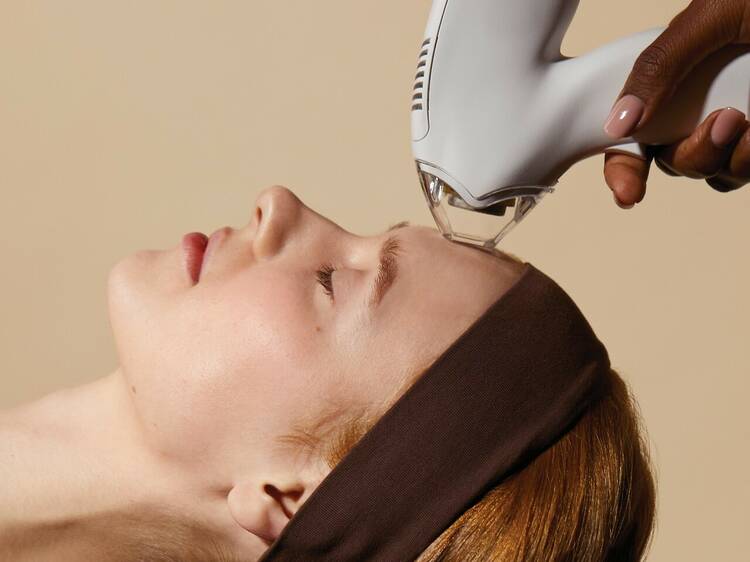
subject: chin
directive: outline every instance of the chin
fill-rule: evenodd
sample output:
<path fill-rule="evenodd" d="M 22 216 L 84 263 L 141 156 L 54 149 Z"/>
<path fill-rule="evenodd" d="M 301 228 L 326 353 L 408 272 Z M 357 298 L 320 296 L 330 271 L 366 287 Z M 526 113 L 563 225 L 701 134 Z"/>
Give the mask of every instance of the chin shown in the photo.
<path fill-rule="evenodd" d="M 171 250 L 145 250 L 139 251 L 120 260 L 110 270 L 107 282 L 107 289 L 109 304 L 117 307 L 134 305 L 141 301 L 161 300 L 190 287 L 191 283 L 183 262 L 183 257 L 177 249 Z"/>
<path fill-rule="evenodd" d="M 128 314 L 128 308 L 138 307 L 138 302 L 142 300 L 142 296 L 147 287 L 147 281 L 157 260 L 150 251 L 141 251 L 120 260 L 110 269 L 107 280 L 107 296 L 111 318 Z"/>
<path fill-rule="evenodd" d="M 175 291 L 179 290 L 180 283 L 186 284 L 186 271 L 184 278 L 176 275 L 173 256 L 168 252 L 147 250 L 135 253 L 120 260 L 110 270 L 107 280 L 107 300 L 110 324 L 115 346 L 121 366 L 125 369 L 132 358 L 141 356 L 156 344 L 157 336 L 160 326 Z"/>

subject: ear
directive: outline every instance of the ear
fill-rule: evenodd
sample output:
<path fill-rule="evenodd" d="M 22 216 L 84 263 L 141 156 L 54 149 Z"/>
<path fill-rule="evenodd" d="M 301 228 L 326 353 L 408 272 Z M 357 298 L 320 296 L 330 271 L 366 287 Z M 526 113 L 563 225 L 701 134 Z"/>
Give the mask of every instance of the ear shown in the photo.
<path fill-rule="evenodd" d="M 295 474 L 295 477 L 258 479 L 243 481 L 232 488 L 227 497 L 228 507 L 236 523 L 245 530 L 257 536 L 270 546 L 281 533 L 288 522 L 321 481 L 314 478 L 307 479 Z"/>

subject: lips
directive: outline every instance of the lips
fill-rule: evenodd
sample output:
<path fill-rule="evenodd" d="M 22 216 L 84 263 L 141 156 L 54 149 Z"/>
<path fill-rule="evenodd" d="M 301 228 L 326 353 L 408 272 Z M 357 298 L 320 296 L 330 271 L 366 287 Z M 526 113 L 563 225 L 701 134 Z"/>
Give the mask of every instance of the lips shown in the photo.
<path fill-rule="evenodd" d="M 185 266 L 194 284 L 198 283 L 206 249 L 209 239 L 205 234 L 198 232 L 194 232 L 185 235 L 182 239 L 181 243 L 185 256 Z"/>

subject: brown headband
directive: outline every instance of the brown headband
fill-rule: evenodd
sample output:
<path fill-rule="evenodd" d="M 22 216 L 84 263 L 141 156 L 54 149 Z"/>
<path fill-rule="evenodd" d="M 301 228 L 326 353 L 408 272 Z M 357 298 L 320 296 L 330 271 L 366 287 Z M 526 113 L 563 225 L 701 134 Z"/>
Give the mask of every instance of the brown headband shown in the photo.
<path fill-rule="evenodd" d="M 610 363 L 607 352 L 574 302 L 554 281 L 527 263 L 519 280 L 447 349 L 352 449 L 303 504 L 262 558 L 262 562 L 323 561 L 327 562 L 414 561 L 450 525 L 508 475 L 522 468 L 566 433 L 603 389 Z"/>

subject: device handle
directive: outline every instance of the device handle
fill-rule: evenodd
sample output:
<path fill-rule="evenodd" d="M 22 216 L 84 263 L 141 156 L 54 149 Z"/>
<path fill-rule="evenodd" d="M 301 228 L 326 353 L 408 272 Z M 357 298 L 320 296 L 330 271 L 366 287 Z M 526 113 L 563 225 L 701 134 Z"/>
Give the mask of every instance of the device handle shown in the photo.
<path fill-rule="evenodd" d="M 746 113 L 750 110 L 750 48 L 746 46 L 730 46 L 722 48 L 697 66 L 680 84 L 676 92 L 657 112 L 650 122 L 633 137 L 614 141 L 603 130 L 604 123 L 638 56 L 664 29 L 652 29 L 605 45 L 583 56 L 552 63 L 543 87 L 551 96 L 561 98 L 565 110 L 556 109 L 556 129 L 565 132 L 559 140 L 566 148 L 561 152 L 567 156 L 552 173 L 556 179 L 575 162 L 611 148 L 638 153 L 636 142 L 651 145 L 670 144 L 688 136 L 712 112 L 723 107 L 734 107 Z"/>

